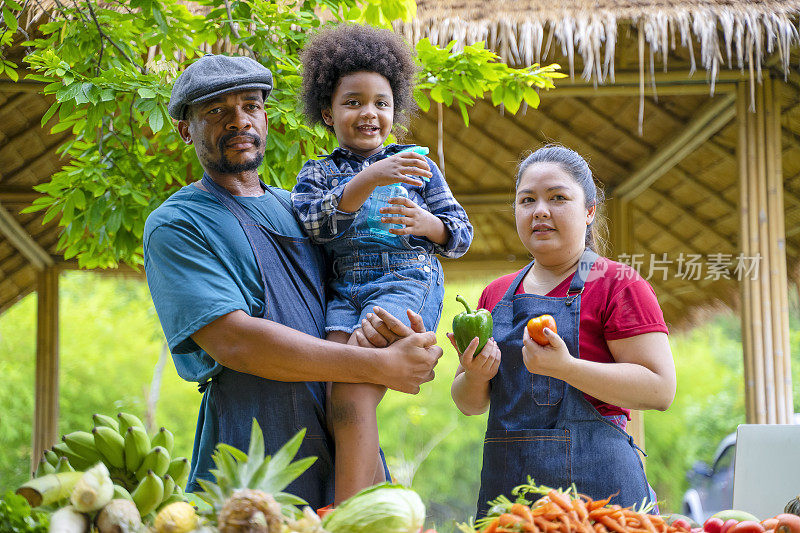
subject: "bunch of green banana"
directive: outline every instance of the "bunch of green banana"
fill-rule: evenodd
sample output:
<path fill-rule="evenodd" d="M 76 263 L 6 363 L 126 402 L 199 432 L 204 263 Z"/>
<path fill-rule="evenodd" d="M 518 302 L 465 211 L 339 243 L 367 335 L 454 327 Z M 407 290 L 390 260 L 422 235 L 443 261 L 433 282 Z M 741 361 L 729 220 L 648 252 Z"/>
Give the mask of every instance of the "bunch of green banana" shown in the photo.
<path fill-rule="evenodd" d="M 174 441 L 173 434 L 163 426 L 151 437 L 147 432 L 145 426 L 139 418 L 129 413 L 119 413 L 116 418 L 100 414 L 93 415 L 93 428 L 89 431 L 74 431 L 63 436 L 62 441 L 46 451 L 34 475 L 38 477 L 53 473 L 75 471 L 84 471 L 101 462 L 106 466 L 114 485 L 114 498 L 124 498 L 134 502 L 143 517 L 170 503 L 177 501 L 186 501 L 182 487 L 187 483 L 190 466 L 187 457 L 171 457 Z"/>

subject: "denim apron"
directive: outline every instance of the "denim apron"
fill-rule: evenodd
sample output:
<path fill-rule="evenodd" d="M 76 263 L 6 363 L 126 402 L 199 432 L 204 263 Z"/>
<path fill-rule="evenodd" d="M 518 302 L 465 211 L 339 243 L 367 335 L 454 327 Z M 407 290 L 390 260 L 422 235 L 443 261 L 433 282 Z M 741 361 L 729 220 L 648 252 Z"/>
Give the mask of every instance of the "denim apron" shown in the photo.
<path fill-rule="evenodd" d="M 315 463 L 284 490 L 305 499 L 313 508 L 319 508 L 333 501 L 334 462 L 332 457 L 333 441 L 325 426 L 326 385 L 321 382 L 285 382 L 269 380 L 223 367 L 205 388 L 204 398 L 217 412 L 219 440 L 244 451 L 248 449 L 253 417 L 257 420 L 264 434 L 266 455 L 272 455 L 303 427 L 307 431 L 296 458 L 317 456 Z M 324 338 L 325 295 L 324 290 L 324 260 L 318 248 L 305 237 L 281 235 L 255 221 L 226 189 L 204 174 L 202 182 L 205 188 L 236 217 L 246 234 L 256 258 L 265 290 L 263 318 L 285 325 L 318 338 Z M 262 183 L 265 194 L 271 194 L 291 213 L 291 203 L 277 195 Z M 266 343 L 263 350 L 271 350 Z"/>
<path fill-rule="evenodd" d="M 639 505 L 650 495 L 642 464 L 632 437 L 603 417 L 585 398 L 582 392 L 561 380 L 531 373 L 524 366 L 522 355 L 523 329 L 529 319 L 544 314 L 552 315 L 570 354 L 579 358 L 579 324 L 581 299 L 586 277 L 598 255 L 586 248 L 565 298 L 514 293 L 533 263 L 520 272 L 492 312 L 494 323 L 493 335 L 502 353 L 498 374 L 490 381 L 490 408 L 485 439 L 477 516 L 484 516 L 488 509 L 487 502 L 502 494 L 511 497 L 513 487 L 526 483 L 529 474 L 537 485 L 568 489 L 574 482 L 578 491 L 595 499 L 603 499 L 617 493 L 610 502 L 624 506 Z"/>

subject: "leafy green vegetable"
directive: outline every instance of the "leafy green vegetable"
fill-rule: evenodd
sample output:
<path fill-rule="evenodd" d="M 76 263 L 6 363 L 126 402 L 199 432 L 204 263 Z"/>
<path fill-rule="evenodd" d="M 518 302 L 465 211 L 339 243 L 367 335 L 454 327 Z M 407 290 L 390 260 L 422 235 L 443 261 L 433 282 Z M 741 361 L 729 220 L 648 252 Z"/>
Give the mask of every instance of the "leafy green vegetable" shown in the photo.
<path fill-rule="evenodd" d="M 11 491 L 7 491 L 0 499 L 0 530 L 4 533 L 47 533 L 49 522 L 49 516 L 44 512 L 32 510 L 28 504 L 24 497 L 15 494 Z"/>
<path fill-rule="evenodd" d="M 417 493 L 400 485 L 385 483 L 364 490 L 344 502 L 323 519 L 323 528 L 331 533 L 365 533 L 377 531 L 384 533 L 417 533 L 422 528 L 425 517 L 425 506 Z"/>

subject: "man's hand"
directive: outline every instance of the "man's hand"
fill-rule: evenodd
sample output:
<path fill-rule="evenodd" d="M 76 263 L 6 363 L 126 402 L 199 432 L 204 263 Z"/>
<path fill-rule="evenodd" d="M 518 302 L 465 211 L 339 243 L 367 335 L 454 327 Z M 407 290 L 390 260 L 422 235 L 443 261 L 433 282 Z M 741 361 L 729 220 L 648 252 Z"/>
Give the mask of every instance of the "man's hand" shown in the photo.
<path fill-rule="evenodd" d="M 392 214 L 400 216 L 382 217 L 381 222 L 389 224 L 397 224 L 405 226 L 399 229 L 391 228 L 387 231 L 396 235 L 412 235 L 425 237 L 442 246 L 449 240 L 450 235 L 442 220 L 427 210 L 419 206 L 409 198 L 393 197 L 388 200 L 391 205 L 380 209 L 381 214 Z"/>
<path fill-rule="evenodd" d="M 358 345 L 364 347 L 385 347 L 399 339 L 406 337 L 414 333 L 424 333 L 426 330 L 421 316 L 408 308 L 407 313 L 411 327 L 410 328 L 387 311 L 375 305 L 372 313 L 368 314 L 366 319 L 362 320 L 361 328 L 355 331 L 356 340 Z"/>
<path fill-rule="evenodd" d="M 411 394 L 418 394 L 421 384 L 433 380 L 435 376 L 434 369 L 443 353 L 442 349 L 436 345 L 436 336 L 434 332 L 426 332 L 424 333 L 415 333 L 397 341 L 387 348 L 381 350 L 383 357 L 383 378 L 379 381 L 390 389 Z"/>
<path fill-rule="evenodd" d="M 375 313 L 368 315 L 357 332 L 356 338 L 360 346 L 379 346 L 392 345 L 380 352 L 384 355 L 382 377 L 379 382 L 391 389 L 406 393 L 415 394 L 419 392 L 421 384 L 433 380 L 435 376 L 434 368 L 443 352 L 436 344 L 435 332 L 426 332 L 421 316 L 411 310 L 407 310 L 411 328 L 385 310 L 377 306 L 373 308 Z"/>

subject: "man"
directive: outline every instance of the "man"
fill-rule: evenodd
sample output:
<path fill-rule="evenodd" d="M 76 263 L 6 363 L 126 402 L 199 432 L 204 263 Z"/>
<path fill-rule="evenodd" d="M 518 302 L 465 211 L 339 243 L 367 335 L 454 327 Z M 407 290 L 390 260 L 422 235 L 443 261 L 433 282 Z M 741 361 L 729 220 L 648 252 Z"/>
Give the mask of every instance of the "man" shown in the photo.
<path fill-rule="evenodd" d="M 325 382 L 369 382 L 416 394 L 420 384 L 433 379 L 433 368 L 442 352 L 435 344 L 435 334 L 403 331 L 400 339 L 384 349 L 324 342 L 324 265 L 321 253 L 309 243 L 292 213 L 288 191 L 262 185 L 257 170 L 263 159 L 267 128 L 265 101 L 272 88 L 271 72 L 251 58 L 207 55 L 190 65 L 175 82 L 168 108 L 185 143 L 193 145 L 205 173 L 202 180 L 183 187 L 147 218 L 144 234 L 145 269 L 151 293 L 180 377 L 201 383 L 202 399 L 187 491 L 198 490 L 197 478 L 210 478 L 211 452 L 218 441 L 246 450 L 254 417 L 264 431 L 266 452 L 271 455 L 301 428 L 308 430 L 298 456 L 318 456 L 316 463 L 287 489 L 318 509 L 334 500 L 330 434 L 325 429 Z M 372 335 L 373 343 L 383 339 Z"/>

